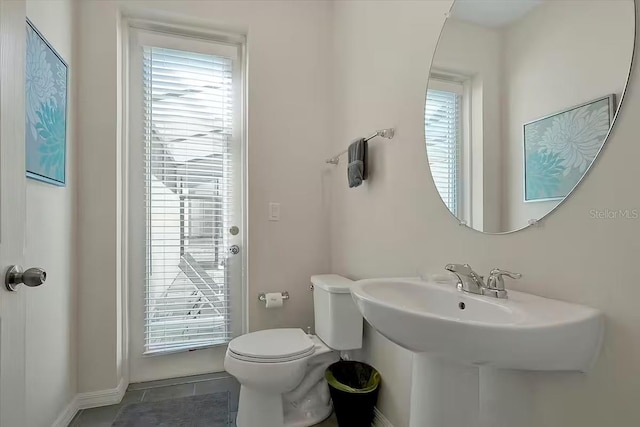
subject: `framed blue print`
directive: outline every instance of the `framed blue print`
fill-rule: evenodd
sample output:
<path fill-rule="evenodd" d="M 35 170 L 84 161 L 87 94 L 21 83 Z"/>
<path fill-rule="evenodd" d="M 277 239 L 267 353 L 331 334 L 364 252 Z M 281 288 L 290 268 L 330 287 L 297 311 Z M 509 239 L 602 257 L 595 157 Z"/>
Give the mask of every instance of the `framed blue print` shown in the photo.
<path fill-rule="evenodd" d="M 524 125 L 524 202 L 560 200 L 567 196 L 587 172 L 601 149 L 611 128 L 615 112 L 615 95 L 610 95 L 531 122 Z"/>
<path fill-rule="evenodd" d="M 38 180 L 59 186 L 65 186 L 66 180 L 66 152 L 68 77 L 68 65 L 29 20 L 27 20 L 26 31 L 26 85 L 25 89 L 26 113 L 26 176 Z"/>

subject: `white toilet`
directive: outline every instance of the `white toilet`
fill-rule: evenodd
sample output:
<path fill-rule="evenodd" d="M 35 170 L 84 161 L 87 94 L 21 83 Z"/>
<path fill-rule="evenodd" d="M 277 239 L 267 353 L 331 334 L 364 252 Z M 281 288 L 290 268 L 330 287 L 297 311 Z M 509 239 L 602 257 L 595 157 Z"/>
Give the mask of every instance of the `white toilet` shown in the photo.
<path fill-rule="evenodd" d="M 264 330 L 243 335 L 230 342 L 225 359 L 225 370 L 236 378 L 241 384 L 239 407 L 236 423 L 238 427 L 308 427 L 320 422 L 329 416 L 332 410 L 328 387 L 323 374 L 329 365 L 339 359 L 339 351 L 361 349 L 363 320 L 350 294 L 350 287 L 354 282 L 339 275 L 315 275 L 310 279 L 314 286 L 314 307 L 316 335 L 309 335 L 299 328 Z"/>

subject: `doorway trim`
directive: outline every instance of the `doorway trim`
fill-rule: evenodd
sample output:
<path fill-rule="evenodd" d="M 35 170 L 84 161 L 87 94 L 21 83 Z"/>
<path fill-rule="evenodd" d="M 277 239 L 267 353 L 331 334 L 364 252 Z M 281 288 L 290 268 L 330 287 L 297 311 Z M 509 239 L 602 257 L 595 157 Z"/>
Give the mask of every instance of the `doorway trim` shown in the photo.
<path fill-rule="evenodd" d="M 150 19 L 143 13 L 127 11 L 121 11 L 118 29 L 119 40 L 118 95 L 118 108 L 120 112 L 117 147 L 118 169 L 118 222 L 117 226 L 118 234 L 118 282 L 117 287 L 119 294 L 118 324 L 119 342 L 118 356 L 121 361 L 121 376 L 119 384 L 125 384 L 124 391 L 131 381 L 130 362 L 130 322 L 129 315 L 130 303 L 129 299 L 130 285 L 130 226 L 131 222 L 129 205 L 130 163 L 129 119 L 130 115 L 129 98 L 130 84 L 129 80 L 130 70 L 130 28 L 135 28 L 237 45 L 239 49 L 241 87 L 241 113 L 239 127 L 239 133 L 241 149 L 241 196 L 242 210 L 239 224 L 243 231 L 241 244 L 243 253 L 241 270 L 242 306 L 242 323 L 241 330 L 244 335 L 248 330 L 248 260 L 249 256 L 248 243 L 249 239 L 248 216 L 248 169 L 247 164 L 248 142 L 247 122 L 248 92 L 248 62 L 246 33 L 240 32 L 229 32 L 201 26 L 197 23 L 193 23 L 168 19 L 161 22 Z"/>

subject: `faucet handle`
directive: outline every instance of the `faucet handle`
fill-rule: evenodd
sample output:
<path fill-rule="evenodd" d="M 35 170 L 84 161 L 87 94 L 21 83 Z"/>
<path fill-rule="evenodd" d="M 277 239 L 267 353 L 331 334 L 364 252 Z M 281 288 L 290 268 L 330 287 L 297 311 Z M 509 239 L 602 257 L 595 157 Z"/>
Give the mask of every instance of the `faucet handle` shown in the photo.
<path fill-rule="evenodd" d="M 490 271 L 490 277 L 493 276 L 502 277 L 500 276 L 505 276 L 509 277 L 513 279 L 518 279 L 522 278 L 522 274 L 508 271 L 497 268 L 495 268 Z"/>
<path fill-rule="evenodd" d="M 506 293 L 503 276 L 509 277 L 513 279 L 520 279 L 522 276 L 522 274 L 508 271 L 496 268 L 495 268 L 490 271 L 489 277 L 487 281 L 487 289 L 491 291 L 496 291 L 496 293 L 503 295 L 497 297 L 506 297 Z"/>

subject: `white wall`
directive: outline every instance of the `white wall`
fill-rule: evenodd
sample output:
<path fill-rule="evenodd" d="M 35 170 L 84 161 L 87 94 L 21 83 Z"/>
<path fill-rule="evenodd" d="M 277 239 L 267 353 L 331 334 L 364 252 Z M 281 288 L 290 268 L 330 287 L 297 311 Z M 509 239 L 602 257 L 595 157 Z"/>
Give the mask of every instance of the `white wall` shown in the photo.
<path fill-rule="evenodd" d="M 597 165 L 559 211 L 543 221 L 540 227 L 505 236 L 484 235 L 458 226 L 439 199 L 425 160 L 423 121 L 424 92 L 430 62 L 450 1 L 400 2 L 342 2 L 335 6 L 336 86 L 333 121 L 337 129 L 333 144 L 334 150 L 343 148 L 348 139 L 380 127 L 397 126 L 397 137 L 392 141 L 371 144 L 371 179 L 358 189 L 347 189 L 344 163 L 333 170 L 331 229 L 331 270 L 352 278 L 406 276 L 422 272 L 442 272 L 446 262 L 467 262 L 480 272 L 499 266 L 524 273 L 524 278 L 508 286 L 534 294 L 585 304 L 604 310 L 608 320 L 603 352 L 595 369 L 590 374 L 530 374 L 532 415 L 531 425 L 549 427 L 599 427 L 614 422 L 624 426 L 637 425 L 640 415 L 637 397 L 640 390 L 640 316 L 634 296 L 638 287 L 634 279 L 640 246 L 634 236 L 640 233 L 639 220 L 596 220 L 591 215 L 591 209 L 637 209 L 640 205 L 636 173 L 640 147 L 635 141 L 640 130 L 636 117 L 640 107 L 640 70 L 636 68 L 619 122 Z M 411 355 L 369 329 L 365 341 L 365 355 L 383 374 L 380 408 L 396 427 L 408 426 Z"/>
<path fill-rule="evenodd" d="M 503 125 L 505 188 L 504 230 L 514 230 L 526 226 L 529 220 L 542 217 L 560 203 L 556 201 L 525 203 L 523 192 L 523 155 L 522 124 L 615 93 L 619 102 L 627 79 L 633 44 L 633 1 L 583 1 L 577 8 L 574 2 L 560 2 L 546 2 L 504 30 L 505 49 L 504 60 L 504 120 Z M 611 40 L 619 41 L 614 45 Z"/>
<path fill-rule="evenodd" d="M 440 249 L 443 254 L 456 248 L 458 243 L 443 233 L 444 229 L 460 230 L 458 224 L 441 201 L 428 170 L 424 137 L 424 106 L 430 62 L 450 1 L 409 2 L 377 1 L 373 2 L 337 2 L 334 7 L 334 45 L 335 55 L 333 120 L 335 133 L 332 143 L 333 151 L 339 151 L 353 138 L 379 128 L 395 127 L 397 132 L 393 141 L 379 140 L 369 145 L 369 178 L 360 188 L 348 189 L 344 162 L 331 169 L 331 253 L 332 271 L 356 279 L 368 277 L 414 276 L 435 262 Z M 383 380 L 378 406 L 396 427 L 408 427 L 409 391 L 411 380 L 411 354 L 390 342 L 369 328 L 365 328 L 364 351 L 365 359 L 380 370 Z M 432 271 L 440 271 L 446 262 L 455 262 L 453 258 L 440 255 L 442 259 Z M 426 251 L 432 244 L 435 249 Z"/>
<path fill-rule="evenodd" d="M 432 72 L 443 72 L 453 73 L 467 77 L 470 85 L 471 111 L 463 111 L 463 114 L 471 113 L 464 121 L 471 124 L 471 151 L 465 155 L 470 156 L 470 166 L 465 172 L 471 175 L 467 189 L 471 189 L 471 221 L 467 221 L 473 228 L 490 232 L 497 232 L 501 231 L 502 197 L 502 164 L 501 160 L 502 144 L 501 128 L 502 118 L 502 59 L 503 43 L 500 31 L 457 20 L 451 19 L 443 30 L 439 42 L 439 47 L 433 60 Z"/>
<path fill-rule="evenodd" d="M 116 227 L 117 216 L 116 143 L 118 135 L 115 120 L 119 116 L 116 102 L 118 70 L 115 61 L 118 54 L 116 27 L 108 24 L 117 21 L 118 16 L 108 2 L 80 1 L 78 15 L 78 59 L 77 63 L 78 81 L 78 223 L 78 301 L 79 305 L 78 328 L 78 390 L 82 392 L 116 388 L 120 379 L 118 351 L 118 284 L 116 244 L 118 235 Z"/>
<path fill-rule="evenodd" d="M 118 203 L 118 42 L 119 3 L 136 14 L 247 34 L 248 43 L 248 105 L 249 115 L 248 141 L 249 325 L 252 330 L 286 325 L 304 327 L 313 323 L 312 296 L 308 289 L 310 275 L 329 271 L 328 208 L 321 170 L 327 156 L 329 80 L 327 69 L 330 38 L 328 34 L 330 6 L 328 2 L 248 1 L 103 1 L 83 0 L 80 8 L 79 85 L 79 139 L 82 144 L 79 155 L 80 180 L 79 193 L 80 306 L 79 389 L 85 391 L 115 388 L 121 375 L 118 347 L 122 337 L 117 326 L 119 314 Z M 259 292 L 288 290 L 292 298 L 283 309 L 266 311 L 256 298 Z M 269 201 L 281 202 L 281 222 L 267 222 Z M 211 371 L 223 369 L 220 359 L 211 361 Z M 180 375 L 179 371 L 166 368 L 163 376 Z"/>
<path fill-rule="evenodd" d="M 75 279 L 75 235 L 74 224 L 76 216 L 75 197 L 76 188 L 75 93 L 74 86 L 76 73 L 74 51 L 74 0 L 27 0 L 27 16 L 69 65 L 69 99 L 67 138 L 67 186 L 60 188 L 27 179 L 26 191 L 26 268 L 35 266 L 45 268 L 48 274 L 46 284 L 36 289 L 21 289 L 27 296 L 26 352 L 27 422 L 28 427 L 49 427 L 74 397 L 76 392 L 76 358 L 77 305 Z"/>

